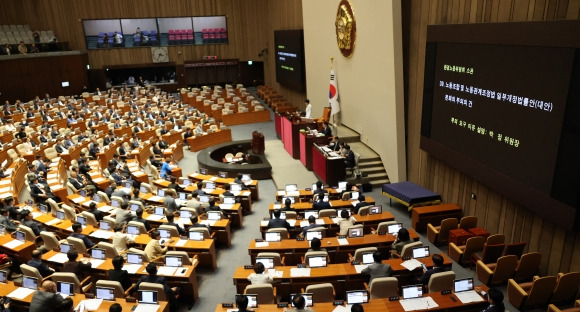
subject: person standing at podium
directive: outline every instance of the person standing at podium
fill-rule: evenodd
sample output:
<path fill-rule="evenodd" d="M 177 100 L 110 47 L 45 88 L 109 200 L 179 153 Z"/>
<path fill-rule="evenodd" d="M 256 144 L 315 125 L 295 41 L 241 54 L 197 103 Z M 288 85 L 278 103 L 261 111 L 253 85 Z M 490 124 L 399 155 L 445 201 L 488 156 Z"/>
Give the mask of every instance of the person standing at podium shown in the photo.
<path fill-rule="evenodd" d="M 312 105 L 310 103 L 309 99 L 305 99 L 305 118 L 312 118 L 311 115 Z"/>

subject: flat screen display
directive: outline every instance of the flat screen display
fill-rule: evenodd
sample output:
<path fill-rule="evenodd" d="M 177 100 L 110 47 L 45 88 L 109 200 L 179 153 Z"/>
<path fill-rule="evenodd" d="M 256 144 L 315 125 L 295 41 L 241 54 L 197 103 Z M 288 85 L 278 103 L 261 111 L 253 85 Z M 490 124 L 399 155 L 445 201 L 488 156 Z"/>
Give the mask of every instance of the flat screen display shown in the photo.
<path fill-rule="evenodd" d="M 305 90 L 306 81 L 305 74 L 304 45 L 303 30 L 275 30 L 274 35 L 275 47 L 274 51 L 275 55 L 276 77 L 277 82 L 285 86 L 293 89 L 299 91 Z"/>

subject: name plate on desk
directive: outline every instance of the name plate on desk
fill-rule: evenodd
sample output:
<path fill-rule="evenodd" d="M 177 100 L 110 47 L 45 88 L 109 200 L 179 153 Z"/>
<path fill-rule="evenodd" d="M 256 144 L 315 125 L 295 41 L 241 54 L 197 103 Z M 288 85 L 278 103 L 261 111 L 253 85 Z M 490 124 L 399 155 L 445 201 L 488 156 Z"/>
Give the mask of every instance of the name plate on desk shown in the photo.
<path fill-rule="evenodd" d="M 393 297 L 389 297 L 389 301 L 398 301 L 399 299 L 399 297 L 397 296 L 391 296 Z"/>
<path fill-rule="evenodd" d="M 352 260 L 351 265 L 360 265 L 360 261 L 353 261 Z"/>
<path fill-rule="evenodd" d="M 451 294 L 451 290 L 442 290 L 441 293 L 442 295 L 446 295 Z"/>
<path fill-rule="evenodd" d="M 136 302 L 136 298 L 132 297 L 127 297 L 125 298 L 127 303 L 134 303 Z"/>
<path fill-rule="evenodd" d="M 342 300 L 334 300 L 333 302 L 333 306 L 337 306 L 345 304 L 344 303 L 344 301 Z"/>
<path fill-rule="evenodd" d="M 340 235 L 339 234 L 338 239 L 343 239 L 347 238 L 346 235 Z"/>
<path fill-rule="evenodd" d="M 265 241 L 262 239 L 255 239 L 256 244 L 257 243 Z"/>
<path fill-rule="evenodd" d="M 412 258 L 408 256 L 404 256 L 406 257 L 402 257 L 402 260 L 407 261 L 405 260 L 409 260 Z"/>
<path fill-rule="evenodd" d="M 279 308 L 286 308 L 290 305 L 287 303 L 278 303 L 277 306 Z"/>
<path fill-rule="evenodd" d="M 299 241 L 303 241 L 306 239 L 303 237 L 296 237 L 296 240 Z"/>
<path fill-rule="evenodd" d="M 253 265 L 244 265 L 244 269 L 253 269 L 254 268 Z"/>
<path fill-rule="evenodd" d="M 297 268 L 306 268 L 306 265 L 304 264 L 297 264 Z"/>
<path fill-rule="evenodd" d="M 382 231 L 378 232 L 378 235 L 386 235 L 386 232 Z"/>
<path fill-rule="evenodd" d="M 90 299 L 91 299 L 95 298 L 95 294 L 89 293 L 85 293 L 85 298 Z"/>
<path fill-rule="evenodd" d="M 234 306 L 234 304 L 232 303 L 222 303 L 222 308 L 233 308 Z"/>

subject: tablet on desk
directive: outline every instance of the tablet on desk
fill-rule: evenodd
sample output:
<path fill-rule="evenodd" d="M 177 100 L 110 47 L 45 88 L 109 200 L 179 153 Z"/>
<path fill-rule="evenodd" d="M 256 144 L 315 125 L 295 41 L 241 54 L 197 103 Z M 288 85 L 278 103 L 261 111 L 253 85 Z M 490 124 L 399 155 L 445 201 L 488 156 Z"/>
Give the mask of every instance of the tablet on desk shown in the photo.
<path fill-rule="evenodd" d="M 387 228 L 387 231 L 388 233 L 393 235 L 398 233 L 398 232 L 402 227 L 402 223 L 397 223 L 393 224 L 389 224 Z"/>
<path fill-rule="evenodd" d="M 5 271 L 0 271 L 0 283 L 6 283 L 7 281 L 7 272 Z"/>
<path fill-rule="evenodd" d="M 104 249 L 98 248 L 92 248 L 91 251 L 91 257 L 95 259 L 103 260 L 106 258 L 106 254 Z"/>
<path fill-rule="evenodd" d="M 367 253 L 363 253 L 362 258 L 362 264 L 370 264 L 374 263 L 373 252 L 365 252 Z"/>
<path fill-rule="evenodd" d="M 143 290 L 139 290 L 137 291 L 138 293 L 137 300 L 139 304 L 158 304 L 158 293 L 157 291 Z"/>
<path fill-rule="evenodd" d="M 133 253 L 129 252 L 128 254 L 127 252 L 127 262 L 130 264 L 136 264 L 140 265 L 143 264 L 142 255 L 137 253 Z"/>
<path fill-rule="evenodd" d="M 56 210 L 56 218 L 61 219 L 59 220 L 64 220 L 65 216 L 65 215 L 64 211 L 62 211 L 58 210 L 57 212 Z"/>
<path fill-rule="evenodd" d="M 413 285 L 403 286 L 402 289 L 402 295 L 403 299 L 410 299 L 419 298 L 423 296 L 423 285 L 419 284 L 420 285 Z"/>
<path fill-rule="evenodd" d="M 234 205 L 236 203 L 235 198 L 234 196 L 227 196 L 223 198 L 223 204 L 232 205 Z"/>
<path fill-rule="evenodd" d="M 112 199 L 111 202 L 111 206 L 116 208 L 120 208 L 120 202 L 118 200 L 114 199 Z"/>
<path fill-rule="evenodd" d="M 422 247 L 417 247 L 413 248 L 413 258 L 417 259 L 418 258 L 422 258 L 427 257 L 430 255 L 429 246 L 420 246 Z"/>
<path fill-rule="evenodd" d="M 57 288 L 57 292 L 70 296 L 74 294 L 74 285 L 71 283 L 59 281 L 57 281 L 56 284 Z"/>
<path fill-rule="evenodd" d="M 317 219 L 319 214 L 319 212 L 315 210 L 307 210 L 309 211 L 304 211 L 304 215 L 306 220 L 309 219 L 310 216 L 314 216 L 315 219 Z"/>
<path fill-rule="evenodd" d="M 233 192 L 241 192 L 242 190 L 242 186 L 239 184 L 230 184 L 230 191 Z"/>
<path fill-rule="evenodd" d="M 285 189 L 286 193 L 293 192 L 299 191 L 298 190 L 297 184 L 287 184 L 285 187 Z"/>
<path fill-rule="evenodd" d="M 99 229 L 104 230 L 111 230 L 111 224 L 107 221 L 100 221 L 99 224 Z"/>
<path fill-rule="evenodd" d="M 62 253 L 66 253 L 73 248 L 72 244 L 65 243 L 61 243 L 60 246 L 60 252 Z"/>
<path fill-rule="evenodd" d="M 136 225 L 128 225 L 127 228 L 127 234 L 135 235 L 139 235 L 140 233 L 139 227 Z"/>
<path fill-rule="evenodd" d="M 23 287 L 36 290 L 38 289 L 38 279 L 35 277 L 27 276 L 23 276 L 22 279 L 22 287 Z"/>
<path fill-rule="evenodd" d="M 306 240 L 308 241 L 312 241 L 313 237 L 314 238 L 322 239 L 322 231 L 315 230 L 311 230 L 306 232 Z"/>
<path fill-rule="evenodd" d="M 367 290 L 354 290 L 350 291 L 346 291 L 346 300 L 348 305 L 352 305 L 357 303 L 361 304 L 370 302 L 369 301 L 369 295 Z"/>
<path fill-rule="evenodd" d="M 207 219 L 213 221 L 221 220 L 221 212 L 217 211 L 208 211 L 207 214 Z"/>
<path fill-rule="evenodd" d="M 261 263 L 263 264 L 265 269 L 273 269 L 274 267 L 274 258 L 272 257 L 257 257 L 256 259 L 256 263 Z"/>
<path fill-rule="evenodd" d="M 171 267 L 182 267 L 182 260 L 181 256 L 165 256 L 165 262 L 166 266 Z"/>
<path fill-rule="evenodd" d="M 204 234 L 202 232 L 194 231 L 190 231 L 189 234 L 189 239 L 195 241 L 203 241 L 204 239 Z"/>
<path fill-rule="evenodd" d="M 192 214 L 191 215 L 191 211 L 185 210 L 180 210 L 180 218 L 190 219 L 188 218 L 190 218 Z"/>
<path fill-rule="evenodd" d="M 140 192 L 145 194 L 149 193 L 148 189 L 144 186 L 141 186 L 140 188 Z"/>
<path fill-rule="evenodd" d="M 165 195 L 165 190 L 163 189 L 158 189 L 157 196 L 162 197 L 166 196 Z"/>
<path fill-rule="evenodd" d="M 76 222 L 80 223 L 82 226 L 86 226 L 86 217 L 78 215 L 77 214 L 76 221 Z"/>
<path fill-rule="evenodd" d="M 140 207 L 141 209 L 140 205 L 136 204 L 131 204 L 131 208 L 130 206 L 131 211 L 135 211 L 134 212 L 138 210 Z"/>
<path fill-rule="evenodd" d="M 165 216 L 165 208 L 163 207 L 155 207 L 154 212 L 155 215 Z"/>
<path fill-rule="evenodd" d="M 325 256 L 310 256 L 308 259 L 308 266 L 311 268 L 315 268 L 326 267 L 327 265 L 327 257 Z"/>
<path fill-rule="evenodd" d="M 15 234 L 15 238 L 20 241 L 23 242 L 27 241 L 26 240 L 26 236 L 25 232 L 20 231 L 16 231 Z"/>
<path fill-rule="evenodd" d="M 473 278 L 463 278 L 465 279 L 460 279 L 454 280 L 454 292 L 456 293 L 465 291 L 469 291 L 474 289 Z"/>
<path fill-rule="evenodd" d="M 169 239 L 171 236 L 171 231 L 168 229 L 158 229 L 159 232 L 162 239 Z"/>
<path fill-rule="evenodd" d="M 279 232 L 266 232 L 265 235 L 265 240 L 268 242 L 280 242 L 281 240 L 281 233 Z"/>
<path fill-rule="evenodd" d="M 103 287 L 97 286 L 96 288 L 95 295 L 96 299 L 100 299 L 110 301 L 115 301 L 114 290 L 113 288 Z"/>

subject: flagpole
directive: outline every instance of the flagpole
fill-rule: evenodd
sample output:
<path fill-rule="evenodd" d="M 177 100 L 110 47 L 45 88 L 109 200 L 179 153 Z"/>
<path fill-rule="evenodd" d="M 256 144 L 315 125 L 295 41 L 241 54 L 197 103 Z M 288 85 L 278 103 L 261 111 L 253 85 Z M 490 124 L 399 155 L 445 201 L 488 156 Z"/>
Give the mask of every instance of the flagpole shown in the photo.
<path fill-rule="evenodd" d="M 332 72 L 333 67 L 333 63 L 334 57 L 332 57 L 334 56 L 330 57 L 331 64 L 330 65 L 330 69 Z M 335 124 L 335 115 L 337 114 L 332 114 L 332 123 Z M 330 106 L 330 103 L 329 104 Z"/>

